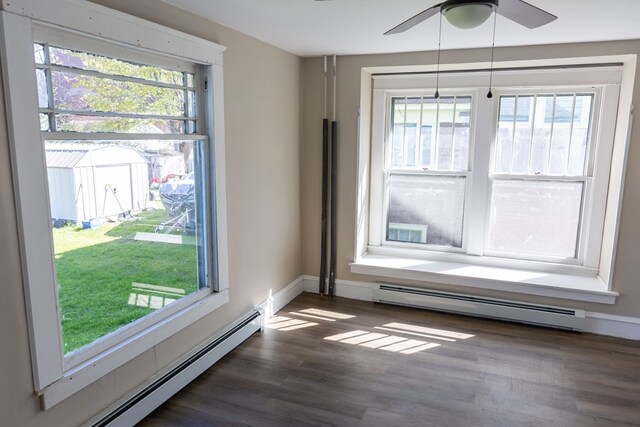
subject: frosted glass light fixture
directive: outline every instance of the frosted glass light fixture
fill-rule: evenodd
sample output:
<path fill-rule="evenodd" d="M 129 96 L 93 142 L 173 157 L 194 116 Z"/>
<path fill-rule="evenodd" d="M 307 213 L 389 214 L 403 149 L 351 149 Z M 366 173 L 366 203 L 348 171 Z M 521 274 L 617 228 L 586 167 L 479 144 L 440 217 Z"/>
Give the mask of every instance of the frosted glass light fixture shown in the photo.
<path fill-rule="evenodd" d="M 498 4 L 498 0 L 485 0 L 481 1 L 463 0 L 449 0 L 442 4 L 442 13 L 451 24 L 462 29 L 469 29 L 477 27 L 486 21 L 491 15 Z"/>

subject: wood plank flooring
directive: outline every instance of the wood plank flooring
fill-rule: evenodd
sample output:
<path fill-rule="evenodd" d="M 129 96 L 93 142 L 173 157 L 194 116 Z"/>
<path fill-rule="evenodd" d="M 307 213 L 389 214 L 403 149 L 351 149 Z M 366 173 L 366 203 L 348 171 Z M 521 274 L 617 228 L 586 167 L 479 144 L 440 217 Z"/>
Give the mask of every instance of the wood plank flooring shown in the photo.
<path fill-rule="evenodd" d="M 262 333 L 257 333 L 142 421 L 139 426 L 221 426 L 242 425 L 265 426 L 576 426 L 640 426 L 640 342 L 535 327 L 337 298 L 330 299 L 305 293 L 286 306 Z"/>

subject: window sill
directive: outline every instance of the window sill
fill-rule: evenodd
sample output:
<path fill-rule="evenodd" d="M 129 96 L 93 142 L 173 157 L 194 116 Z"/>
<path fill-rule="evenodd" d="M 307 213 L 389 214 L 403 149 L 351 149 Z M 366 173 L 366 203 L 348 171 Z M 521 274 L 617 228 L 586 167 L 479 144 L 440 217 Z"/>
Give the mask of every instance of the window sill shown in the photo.
<path fill-rule="evenodd" d="M 557 273 L 549 273 L 520 269 L 512 269 L 452 262 L 435 261 L 380 255 L 366 254 L 350 266 L 352 273 L 399 279 L 413 280 L 525 294 L 578 301 L 614 304 L 618 293 L 609 290 L 600 277 Z"/>
<path fill-rule="evenodd" d="M 228 291 L 225 290 L 208 296 L 167 318 L 154 324 L 128 339 L 118 344 L 76 367 L 65 372 L 62 378 L 45 388 L 40 394 L 43 409 L 48 409 L 57 404 L 153 347 L 189 325 L 229 302 Z"/>

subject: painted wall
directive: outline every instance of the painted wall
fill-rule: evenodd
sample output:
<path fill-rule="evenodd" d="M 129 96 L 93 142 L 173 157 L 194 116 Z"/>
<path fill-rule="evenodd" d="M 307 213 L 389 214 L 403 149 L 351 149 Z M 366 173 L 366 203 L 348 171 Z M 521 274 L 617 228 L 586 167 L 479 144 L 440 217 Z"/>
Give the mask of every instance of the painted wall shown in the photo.
<path fill-rule="evenodd" d="M 227 157 L 230 281 L 230 303 L 48 411 L 40 411 L 39 402 L 33 392 L 26 313 L 23 294 L 18 241 L 18 232 L 12 186 L 3 98 L 0 94 L 0 343 L 0 426 L 75 426 L 88 419 L 227 324 L 238 318 L 298 277 L 301 273 L 300 188 L 301 59 L 264 43 L 155 0 L 101 0 L 100 3 L 227 46 L 224 73 Z"/>
<path fill-rule="evenodd" d="M 338 238 L 337 279 L 372 282 L 389 279 L 350 273 L 349 263 L 354 260 L 354 237 L 355 229 L 358 111 L 360 100 L 361 68 L 367 67 L 435 64 L 436 51 L 400 54 L 368 55 L 339 57 L 337 69 L 338 86 L 337 107 L 338 137 Z M 640 195 L 635 184 L 640 181 L 640 126 L 636 126 L 632 134 L 624 198 L 613 289 L 621 294 L 615 305 L 576 303 L 565 300 L 530 297 L 521 294 L 492 292 L 453 286 L 397 280 L 391 282 L 419 286 L 427 286 L 434 289 L 445 289 L 491 296 L 582 308 L 592 311 L 640 318 L 640 258 L 638 247 L 640 239 L 640 226 L 637 219 L 640 214 Z M 323 69 L 322 58 L 307 58 L 304 65 L 304 134 L 302 140 L 302 210 L 303 268 L 305 274 L 317 277 L 319 273 L 320 241 L 322 134 L 321 126 L 323 114 Z M 640 53 L 640 40 L 620 42 L 521 47 L 496 49 L 496 61 L 539 59 Z M 488 49 L 442 51 L 441 60 L 442 64 L 487 62 L 492 54 Z M 636 75 L 633 103 L 640 106 L 640 68 Z"/>

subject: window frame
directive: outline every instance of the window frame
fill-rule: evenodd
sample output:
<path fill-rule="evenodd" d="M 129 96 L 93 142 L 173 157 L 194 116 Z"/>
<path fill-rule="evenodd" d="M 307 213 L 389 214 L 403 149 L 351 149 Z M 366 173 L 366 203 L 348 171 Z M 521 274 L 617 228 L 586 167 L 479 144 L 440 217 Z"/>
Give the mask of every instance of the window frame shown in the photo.
<path fill-rule="evenodd" d="M 382 204 L 375 188 L 382 188 L 375 171 L 375 163 L 378 157 L 375 146 L 385 131 L 383 122 L 374 118 L 385 90 L 404 91 L 408 95 L 422 87 L 435 87 L 436 66 L 376 67 L 364 67 L 361 74 L 360 112 L 360 131 L 358 140 L 357 191 L 353 261 L 350 266 L 352 273 L 490 289 L 587 301 L 613 303 L 617 293 L 611 289 L 614 265 L 616 235 L 618 231 L 626 158 L 629 145 L 633 90 L 637 58 L 635 54 L 596 57 L 507 61 L 494 63 L 494 80 L 499 86 L 518 87 L 516 73 L 523 71 L 535 71 L 528 82 L 531 87 L 549 85 L 549 75 L 556 74 L 553 86 L 565 87 L 598 84 L 613 84 L 621 87 L 618 102 L 610 102 L 619 113 L 605 123 L 612 146 L 611 163 L 605 166 L 610 179 L 599 180 L 601 185 L 608 188 L 605 206 L 601 207 L 604 218 L 600 252 L 593 250 L 593 258 L 600 261 L 597 268 L 532 261 L 512 261 L 506 266 L 504 260 L 487 256 L 481 258 L 475 255 L 415 250 L 411 248 L 393 248 L 372 244 L 370 236 L 375 235 L 377 207 Z M 440 64 L 440 87 L 454 87 L 446 80 L 453 72 L 460 77 L 458 87 L 483 87 L 481 95 L 486 97 L 489 63 Z M 488 153 L 476 152 L 476 159 L 481 158 L 489 164 Z M 480 121 L 487 111 L 476 111 L 476 118 Z M 603 72 L 594 82 L 593 71 Z M 568 68 L 572 73 L 558 72 Z"/>
<path fill-rule="evenodd" d="M 224 128 L 222 62 L 223 46 L 163 27 L 95 4 L 73 0 L 27 0 L 19 4 L 5 4 L 0 16 L 2 67 L 21 255 L 28 319 L 35 393 L 40 395 L 43 409 L 51 407 L 228 302 L 228 271 Z M 203 68 L 202 82 L 207 82 L 198 106 L 204 114 L 198 124 L 200 135 L 180 134 L 179 140 L 208 140 L 207 166 L 209 197 L 206 222 L 210 231 L 207 247 L 209 268 L 208 286 L 167 307 L 124 327 L 65 357 L 62 346 L 52 241 L 43 139 L 41 134 L 33 52 L 33 44 L 40 30 L 59 36 L 77 49 L 73 41 L 82 40 L 103 48 L 86 50 L 103 54 L 110 48 L 115 57 L 143 62 L 150 57 L 155 65 L 160 57 L 163 64 L 197 63 Z M 114 135 L 96 133 L 87 136 L 94 139 L 114 139 Z M 76 134 L 71 139 L 83 139 L 88 135 Z M 153 135 L 147 139 L 158 139 L 162 135 Z M 121 56 L 127 51 L 131 58 Z"/>

